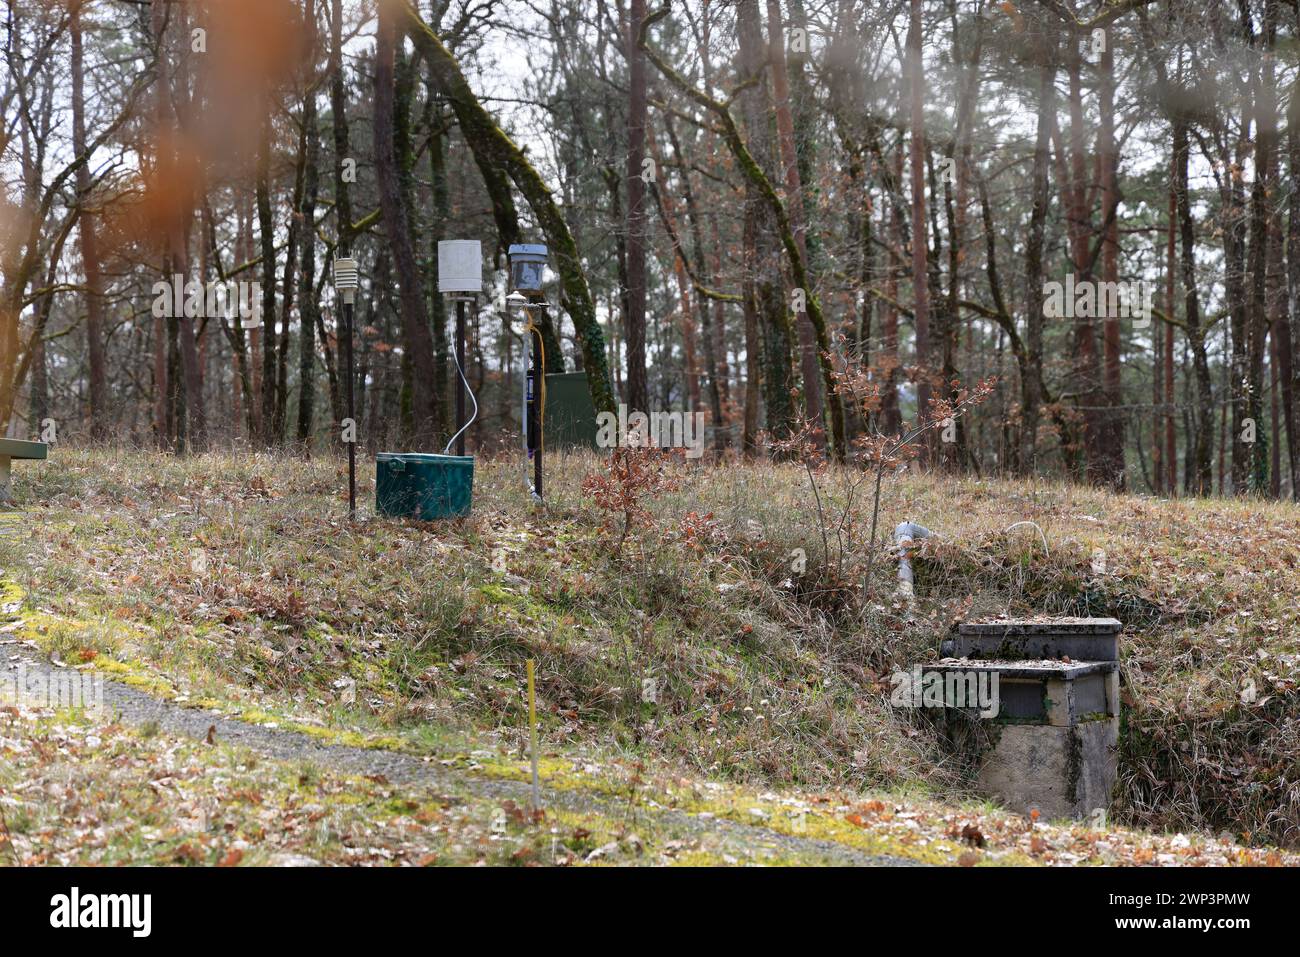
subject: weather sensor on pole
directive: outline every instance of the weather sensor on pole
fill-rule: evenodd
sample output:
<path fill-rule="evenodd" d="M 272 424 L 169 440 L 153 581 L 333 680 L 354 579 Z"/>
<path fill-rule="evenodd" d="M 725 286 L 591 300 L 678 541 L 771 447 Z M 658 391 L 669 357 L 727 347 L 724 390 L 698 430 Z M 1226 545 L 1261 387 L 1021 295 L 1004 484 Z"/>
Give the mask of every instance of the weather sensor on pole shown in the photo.
<path fill-rule="evenodd" d="M 459 378 L 456 387 L 456 430 L 440 454 L 425 452 L 379 452 L 376 456 L 376 511 L 382 515 L 429 521 L 463 518 L 471 512 L 472 504 L 474 457 L 465 455 L 465 433 L 478 416 L 478 406 L 465 375 L 465 305 L 475 301 L 482 288 L 482 255 L 480 242 L 471 240 L 439 241 L 438 250 L 438 291 L 456 304 L 456 334 L 454 358 Z M 473 414 L 465 420 L 465 394 L 473 403 Z"/>
<path fill-rule="evenodd" d="M 347 417 L 352 426 L 351 442 L 344 435 L 348 450 L 349 470 L 349 517 L 354 519 L 356 511 L 356 481 L 354 385 L 353 358 L 353 310 L 359 283 L 357 260 L 349 257 L 341 257 L 334 260 L 333 269 L 335 288 L 343 303 L 344 331 L 343 341 L 345 349 Z"/>
<path fill-rule="evenodd" d="M 543 338 L 534 321 L 534 313 L 543 313 L 549 308 L 542 293 L 548 248 L 541 244 L 516 244 L 509 247 L 511 294 L 506 298 L 507 307 L 521 307 L 527 322 L 525 338 L 525 370 L 522 401 L 523 444 L 527 460 L 533 464 L 533 475 L 529 487 L 534 497 L 541 502 L 543 495 L 543 477 L 542 464 L 544 444 L 545 382 L 546 359 Z"/>
<path fill-rule="evenodd" d="M 477 401 L 469 387 L 464 371 L 465 355 L 465 302 L 474 303 L 482 289 L 482 255 L 481 242 L 476 240 L 447 240 L 438 243 L 438 291 L 456 303 L 456 333 L 455 360 L 459 376 L 456 395 L 456 423 L 458 430 L 443 452 L 448 453 L 454 443 L 457 456 L 465 456 L 464 434 L 477 416 Z M 465 396 L 467 392 L 474 405 L 474 412 L 469 421 L 465 421 Z"/>

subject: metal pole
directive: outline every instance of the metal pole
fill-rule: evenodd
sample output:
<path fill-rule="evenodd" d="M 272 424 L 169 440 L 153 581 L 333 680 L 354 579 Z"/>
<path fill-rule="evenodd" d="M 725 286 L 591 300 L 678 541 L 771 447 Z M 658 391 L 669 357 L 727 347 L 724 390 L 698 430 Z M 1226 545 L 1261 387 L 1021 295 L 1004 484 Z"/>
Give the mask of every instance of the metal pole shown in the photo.
<path fill-rule="evenodd" d="M 528 694 L 529 720 L 529 744 L 531 768 L 531 809 L 535 816 L 540 807 L 540 796 L 538 766 L 537 726 L 535 700 L 535 664 L 533 659 L 528 659 L 526 663 Z"/>
<path fill-rule="evenodd" d="M 537 361 L 533 333 L 530 329 L 527 337 L 529 341 L 529 360 L 527 372 L 527 387 L 526 430 L 527 440 L 526 444 L 528 457 L 533 460 L 535 470 L 537 442 L 537 418 L 536 414 L 537 392 L 536 367 Z M 536 494 L 536 484 L 534 479 L 533 490 Z"/>
<path fill-rule="evenodd" d="M 537 330 L 538 348 L 534 356 L 535 379 L 534 384 L 534 419 L 537 429 L 536 448 L 534 468 L 535 474 L 534 484 L 536 493 L 539 500 L 543 498 L 544 405 L 543 398 L 545 385 L 544 376 L 545 358 L 541 333 Z"/>
<path fill-rule="evenodd" d="M 542 369 L 544 362 L 540 332 L 531 327 L 526 337 L 528 345 L 528 363 L 525 380 L 525 446 L 527 454 L 533 463 L 533 476 L 532 490 L 539 500 L 543 497 L 542 476 L 542 449 L 543 445 L 541 401 L 541 390 L 543 386 Z"/>
<path fill-rule="evenodd" d="M 355 423 L 354 392 L 355 379 L 353 367 L 353 303 L 345 301 L 343 308 L 346 328 L 345 341 L 346 350 L 347 400 L 347 414 L 353 425 L 353 434 L 352 441 L 348 442 L 349 480 L 349 520 L 355 520 L 356 510 L 356 446 Z"/>
<path fill-rule="evenodd" d="M 463 298 L 458 298 L 456 302 L 456 356 L 458 367 L 461 371 L 456 380 L 456 429 L 461 429 L 465 423 L 465 392 L 463 374 L 465 367 L 465 303 Z M 465 437 L 462 431 L 456 441 L 456 455 L 465 456 Z"/>
<path fill-rule="evenodd" d="M 522 384 L 521 421 L 522 443 L 525 459 L 525 481 L 527 484 L 528 466 L 532 458 L 532 425 L 531 421 L 532 399 L 532 359 L 531 355 L 533 340 L 531 332 L 526 330 L 523 345 L 522 367 L 523 375 L 521 379 Z"/>

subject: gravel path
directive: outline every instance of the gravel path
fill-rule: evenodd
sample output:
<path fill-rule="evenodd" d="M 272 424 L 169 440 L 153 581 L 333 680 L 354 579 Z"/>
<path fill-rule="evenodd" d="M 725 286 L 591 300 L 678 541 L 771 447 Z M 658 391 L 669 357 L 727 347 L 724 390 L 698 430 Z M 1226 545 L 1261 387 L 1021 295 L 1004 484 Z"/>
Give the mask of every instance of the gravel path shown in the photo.
<path fill-rule="evenodd" d="M 418 757 L 389 751 L 328 744 L 300 732 L 264 726 L 226 717 L 219 713 L 164 701 L 133 687 L 104 678 L 103 703 L 106 712 L 133 726 L 155 723 L 159 730 L 204 739 L 212 727 L 219 742 L 246 747 L 270 758 L 287 762 L 308 761 L 343 773 L 382 777 L 391 783 L 426 786 L 436 790 L 468 792 L 493 801 L 511 800 L 526 806 L 531 791 L 528 783 L 490 778 L 452 769 Z M 802 858 L 840 866 L 912 866 L 915 862 L 904 858 L 868 854 L 839 843 L 784 834 L 763 827 L 669 809 L 639 806 L 636 813 L 650 815 L 660 824 L 693 837 L 712 837 L 722 845 L 721 849 L 764 855 L 798 854 Z M 627 814 L 627 805 L 595 794 L 542 786 L 543 804 L 579 813 L 588 812 L 617 817 Z M 21 641 L 2 644 L 0 654 L 7 667 L 25 661 L 27 666 L 58 670 L 42 652 Z"/>

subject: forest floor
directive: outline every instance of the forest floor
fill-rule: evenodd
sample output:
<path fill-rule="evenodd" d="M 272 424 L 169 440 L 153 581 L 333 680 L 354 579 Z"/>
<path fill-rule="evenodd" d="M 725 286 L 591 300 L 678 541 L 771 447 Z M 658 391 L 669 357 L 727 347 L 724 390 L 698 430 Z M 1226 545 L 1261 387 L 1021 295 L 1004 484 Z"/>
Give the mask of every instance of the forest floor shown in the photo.
<path fill-rule="evenodd" d="M 797 467 L 681 468 L 681 487 L 649 503 L 655 519 L 618 550 L 580 484 L 601 466 L 593 456 L 552 457 L 548 507 L 530 507 L 517 461 L 479 461 L 472 518 L 439 525 L 374 519 L 364 484 L 360 522 L 348 524 L 339 462 L 246 454 L 177 458 L 130 452 L 62 450 L 16 476 L 20 510 L 1 516 L 0 559 L 6 590 L 0 652 L 8 670 L 49 660 L 104 679 L 104 709 L 68 711 L 17 701 L 0 709 L 0 859 L 10 863 L 577 863 L 1296 864 L 1297 826 L 1297 585 L 1300 527 L 1294 506 L 1251 502 L 1161 501 L 1056 485 L 922 477 L 887 481 L 880 532 L 908 519 L 940 533 L 918 560 L 915 603 L 891 596 L 892 561 L 880 560 L 864 603 L 860 562 L 872 503 L 849 472 L 821 475 L 816 496 Z M 927 724 L 888 708 L 889 672 L 929 658 L 953 620 L 986 613 L 1112 614 L 1124 621 L 1124 717 L 1115 823 L 1032 821 L 971 797 Z M 529 814 L 523 659 L 537 660 L 544 813 Z"/>

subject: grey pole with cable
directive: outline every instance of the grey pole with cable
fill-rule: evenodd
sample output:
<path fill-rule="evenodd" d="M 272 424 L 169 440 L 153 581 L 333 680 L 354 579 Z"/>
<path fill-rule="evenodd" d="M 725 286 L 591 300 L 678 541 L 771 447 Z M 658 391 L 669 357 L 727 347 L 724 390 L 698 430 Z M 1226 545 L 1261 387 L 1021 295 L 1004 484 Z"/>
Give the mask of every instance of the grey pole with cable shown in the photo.
<path fill-rule="evenodd" d="M 465 363 L 465 300 L 461 298 L 456 298 L 456 338 L 455 353 L 458 370 L 463 370 Z M 456 385 L 456 421 L 458 429 L 465 419 L 465 385 L 459 376 Z M 464 457 L 465 453 L 465 441 L 464 430 L 459 430 L 456 441 L 456 455 Z"/>
<path fill-rule="evenodd" d="M 465 434 L 478 415 L 477 401 L 469 387 L 465 372 L 466 302 L 477 304 L 477 294 L 482 290 L 482 259 L 481 242 L 473 240 L 448 240 L 439 242 L 438 249 L 439 263 L 438 290 L 456 302 L 456 340 L 454 354 L 458 375 L 456 386 L 456 431 L 444 450 L 447 455 L 454 445 L 456 456 L 465 456 Z M 465 399 L 467 392 L 473 405 L 473 416 L 466 422 L 465 413 Z"/>

